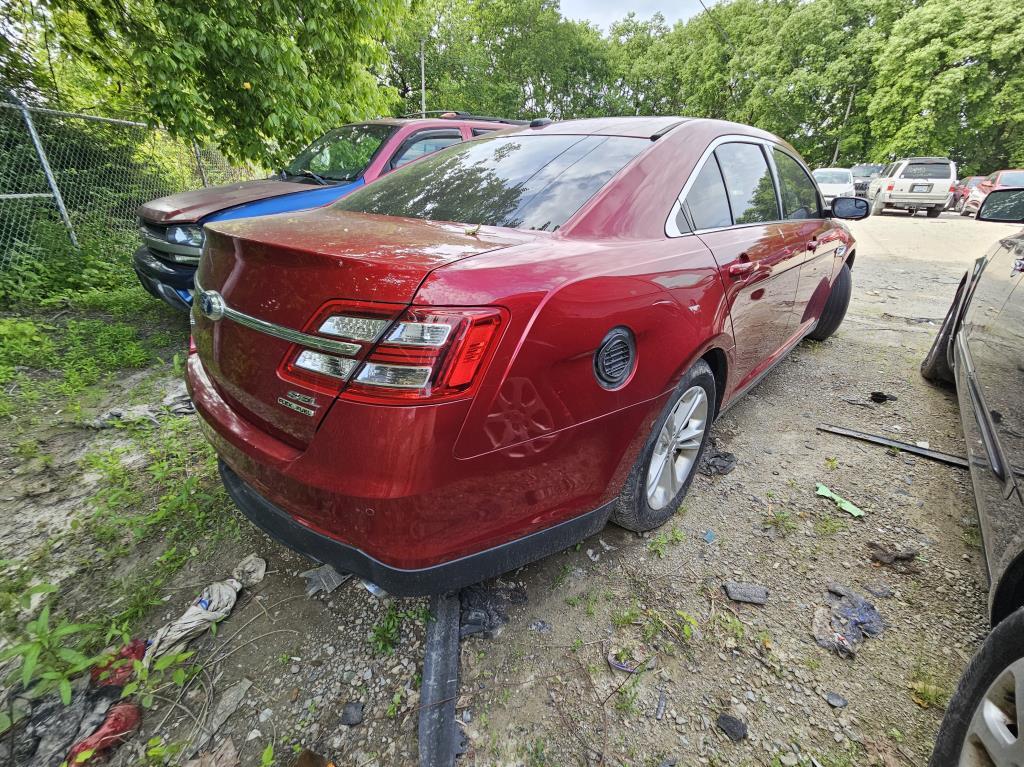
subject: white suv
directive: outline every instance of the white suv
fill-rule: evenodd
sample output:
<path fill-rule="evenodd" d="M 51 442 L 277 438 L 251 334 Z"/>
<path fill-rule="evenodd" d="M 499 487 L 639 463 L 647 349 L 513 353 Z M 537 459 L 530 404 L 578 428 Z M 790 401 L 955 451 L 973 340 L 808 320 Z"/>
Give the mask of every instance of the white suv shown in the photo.
<path fill-rule="evenodd" d="M 908 210 L 912 216 L 919 210 L 926 210 L 928 217 L 938 217 L 951 200 L 954 186 L 957 180 L 955 163 L 947 158 L 931 157 L 912 157 L 894 162 L 887 166 L 879 177 L 870 182 L 868 198 L 872 203 L 872 213 L 877 214 L 886 209 L 896 208 Z"/>

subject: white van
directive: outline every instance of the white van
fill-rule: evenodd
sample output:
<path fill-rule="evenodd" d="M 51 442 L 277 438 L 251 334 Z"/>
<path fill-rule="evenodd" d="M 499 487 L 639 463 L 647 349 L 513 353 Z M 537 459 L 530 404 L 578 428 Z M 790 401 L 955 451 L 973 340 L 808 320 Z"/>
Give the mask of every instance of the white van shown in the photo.
<path fill-rule="evenodd" d="M 877 214 L 886 209 L 904 209 L 912 215 L 924 209 L 929 217 L 938 217 L 952 199 L 953 190 L 957 179 L 955 163 L 947 158 L 935 157 L 912 157 L 894 162 L 887 166 L 879 177 L 871 181 L 867 195 L 872 204 L 872 213 Z"/>

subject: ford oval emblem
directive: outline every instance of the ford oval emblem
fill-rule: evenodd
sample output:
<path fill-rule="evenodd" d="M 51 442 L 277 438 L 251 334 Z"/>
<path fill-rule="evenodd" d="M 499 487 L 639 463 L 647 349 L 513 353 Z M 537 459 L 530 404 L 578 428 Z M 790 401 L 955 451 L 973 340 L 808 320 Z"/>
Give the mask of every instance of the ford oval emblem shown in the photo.
<path fill-rule="evenodd" d="M 199 296 L 199 308 L 204 317 L 212 321 L 217 321 L 224 317 L 226 308 L 225 303 L 222 297 L 218 292 L 210 290 L 205 290 Z"/>

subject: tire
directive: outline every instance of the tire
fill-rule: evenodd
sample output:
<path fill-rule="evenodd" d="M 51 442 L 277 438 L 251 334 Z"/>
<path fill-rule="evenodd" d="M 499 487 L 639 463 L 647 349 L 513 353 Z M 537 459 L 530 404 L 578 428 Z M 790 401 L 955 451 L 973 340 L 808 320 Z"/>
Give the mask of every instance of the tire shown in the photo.
<path fill-rule="evenodd" d="M 1013 695 L 1004 695 L 1002 681 L 1024 675 L 1024 662 L 1011 670 L 1013 666 L 1024 658 L 1024 609 L 1020 609 L 1002 621 L 988 636 L 967 667 L 946 710 L 928 767 L 954 767 L 959 764 L 965 747 L 977 749 L 967 743 L 975 714 L 986 699 L 1002 701 L 1005 707 L 1005 698 Z M 993 764 L 999 767 L 1018 764 L 1017 755 L 1002 760 L 995 755 L 968 762 L 972 764 Z M 1019 724 L 1015 721 L 1009 728 L 1015 732 Z M 992 706 L 988 715 L 999 710 Z M 1016 706 L 1022 705 L 1018 699 Z"/>
<path fill-rule="evenodd" d="M 954 384 L 954 373 L 950 365 L 948 352 L 953 334 L 957 313 L 967 281 L 967 275 L 965 275 L 958 286 L 957 291 L 930 349 L 920 367 L 921 374 L 925 379 L 937 384 Z"/>
<path fill-rule="evenodd" d="M 658 527 L 674 516 L 686 495 L 704 453 L 709 437 L 711 424 L 715 415 L 716 387 L 714 375 L 706 361 L 698 360 L 683 376 L 656 420 L 635 464 L 629 474 L 611 515 L 611 522 L 631 531 L 644 532 Z M 702 393 L 706 407 L 699 445 L 694 452 L 683 450 L 676 452 L 674 446 L 668 454 L 663 451 L 666 425 L 679 405 L 681 413 L 690 405 L 686 397 L 700 398 Z M 682 458 L 690 461 L 674 492 L 668 492 L 658 485 L 660 492 L 653 502 L 649 491 L 652 462 L 656 467 L 659 455 L 672 458 L 665 465 L 666 470 L 675 472 Z M 697 420 L 698 413 L 683 423 L 683 427 Z M 695 435 L 689 442 L 697 442 Z"/>
<path fill-rule="evenodd" d="M 943 208 L 942 206 L 934 206 L 927 209 L 926 215 L 930 218 L 935 218 L 939 217 L 942 212 Z"/>
<path fill-rule="evenodd" d="M 885 207 L 884 203 L 881 199 L 881 194 L 877 192 L 871 203 L 871 215 L 880 215 L 884 211 Z"/>
<path fill-rule="evenodd" d="M 832 286 L 824 307 L 814 330 L 808 334 L 809 338 L 818 341 L 823 341 L 832 336 L 840 326 L 846 314 L 852 293 L 852 275 L 848 265 L 844 263 Z"/>
<path fill-rule="evenodd" d="M 963 209 L 965 204 L 966 198 L 962 197 L 957 202 L 954 207 L 954 210 L 962 215 L 963 215 Z"/>

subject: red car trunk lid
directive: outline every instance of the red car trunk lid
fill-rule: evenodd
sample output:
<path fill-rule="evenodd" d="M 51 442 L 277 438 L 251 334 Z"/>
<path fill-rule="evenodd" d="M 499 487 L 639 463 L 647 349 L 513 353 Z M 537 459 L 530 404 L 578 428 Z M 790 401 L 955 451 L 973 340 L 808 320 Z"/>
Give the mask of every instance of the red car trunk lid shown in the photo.
<path fill-rule="evenodd" d="M 207 245 L 195 280 L 202 290 L 219 292 L 228 309 L 287 330 L 317 334 L 310 322 L 324 304 L 334 300 L 367 302 L 394 319 L 410 304 L 421 282 L 432 270 L 462 258 L 508 246 L 529 239 L 529 234 L 499 229 L 468 229 L 462 225 L 352 213 L 328 208 L 308 212 L 218 223 L 207 227 Z M 222 396 L 245 419 L 294 446 L 303 447 L 309 442 L 337 394 L 281 375 L 283 362 L 294 344 L 229 315 L 214 322 L 193 309 L 193 337 L 205 370 Z M 369 349 L 365 346 L 361 352 L 351 355 L 361 359 Z"/>

